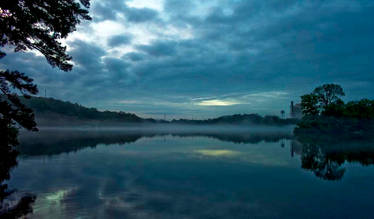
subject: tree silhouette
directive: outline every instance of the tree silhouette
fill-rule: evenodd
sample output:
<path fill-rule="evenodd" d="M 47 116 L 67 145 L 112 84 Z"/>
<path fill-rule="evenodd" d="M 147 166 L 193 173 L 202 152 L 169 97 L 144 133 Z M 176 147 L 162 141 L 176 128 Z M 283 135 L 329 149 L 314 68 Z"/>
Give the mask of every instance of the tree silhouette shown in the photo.
<path fill-rule="evenodd" d="M 301 102 L 302 112 L 304 116 L 315 116 L 319 114 L 318 99 L 318 97 L 314 94 L 308 94 L 301 96 Z"/>
<path fill-rule="evenodd" d="M 321 114 L 330 116 L 331 115 L 341 116 L 343 111 L 339 111 L 339 110 L 344 103 L 340 98 L 340 97 L 345 96 L 345 94 L 341 86 L 336 84 L 325 84 L 323 85 L 318 87 L 314 89 L 314 91 L 308 95 L 314 98 L 315 98 L 317 102 L 316 106 L 318 107 L 320 115 Z"/>
<path fill-rule="evenodd" d="M 328 108 L 329 112 L 334 112 L 338 106 L 344 104 L 340 97 L 345 95 L 345 94 L 341 86 L 336 84 L 325 84 L 314 89 L 312 93 L 301 96 L 301 100 L 302 111 L 305 116 L 315 116 L 320 114 L 325 112 Z"/>
<path fill-rule="evenodd" d="M 359 136 L 367 138 L 374 130 L 374 100 L 364 99 L 357 101 L 351 101 L 345 104 L 340 97 L 344 96 L 345 94 L 341 86 L 334 84 L 325 84 L 314 89 L 312 93 L 301 96 L 301 104 L 303 115 L 303 117 L 297 125 L 294 132 L 300 132 L 329 133 L 335 135 L 340 135 L 344 133 L 344 136 Z"/>
<path fill-rule="evenodd" d="M 57 0 L 53 1 L 47 0 L 14 0 L 10 1 L 0 1 L 0 47 L 13 48 L 15 52 L 33 50 L 39 51 L 47 60 L 50 65 L 58 68 L 64 71 L 68 71 L 72 69 L 72 65 L 69 61 L 72 59 L 66 52 L 66 46 L 63 46 L 60 40 L 67 37 L 69 33 L 73 32 L 78 24 L 83 20 L 90 20 L 88 13 L 88 9 L 90 5 L 89 0 L 81 0 L 77 2 L 73 0 Z M 31 78 L 20 72 L 6 70 L 8 71 L 0 71 L 0 86 L 1 90 L 0 97 L 0 103 L 1 107 L 0 116 L 0 122 L 4 122 L 10 125 L 17 124 L 29 130 L 36 130 L 36 126 L 33 113 L 22 104 L 17 98 L 18 94 L 25 95 L 26 99 L 30 94 L 36 94 L 38 91 Z M 4 57 L 6 53 L 0 50 L 0 58 Z"/>
<path fill-rule="evenodd" d="M 325 84 L 323 85 L 318 87 L 314 89 L 313 94 L 316 95 L 321 106 L 321 107 L 325 108 L 329 106 L 329 105 L 341 100 L 340 98 L 341 96 L 345 96 L 345 94 L 341 86 L 336 84 Z"/>
<path fill-rule="evenodd" d="M 67 71 L 72 69 L 72 64 L 70 63 L 71 57 L 66 52 L 66 48 L 59 40 L 67 37 L 68 34 L 76 30 L 76 25 L 80 23 L 82 19 L 85 20 L 90 20 L 88 12 L 85 8 L 89 8 L 89 0 L 80 0 L 80 3 L 73 0 L 13 0 L 11 1 L 0 1 L 0 8 L 7 11 L 8 16 L 0 16 L 0 47 L 13 46 L 15 51 L 36 50 L 43 54 L 52 66 L 56 66 L 62 70 Z M 2 52 L 3 56 L 6 53 Z"/>
<path fill-rule="evenodd" d="M 1 93 L 0 106 L 0 123 L 8 128 L 17 124 L 29 130 L 36 131 L 36 124 L 34 120 L 34 113 L 21 102 L 18 97 L 17 93 L 12 92 L 15 90 L 17 90 L 26 97 L 29 97 L 29 94 L 36 94 L 38 91 L 36 86 L 32 82 L 33 80 L 21 73 L 17 71 L 9 72 L 11 71 L 0 71 L 0 89 Z"/>
<path fill-rule="evenodd" d="M 68 34 L 76 30 L 76 26 L 83 20 L 91 20 L 87 10 L 90 5 L 89 0 L 81 0 L 78 2 L 74 0 L 8 0 L 4 1 L 0 1 L 0 59 L 7 55 L 2 49 L 12 49 L 16 52 L 35 50 L 41 53 L 52 67 L 57 67 L 64 71 L 70 71 L 73 67 L 71 61 L 72 57 L 66 53 L 66 46 L 63 46 L 61 39 L 67 38 Z M 32 79 L 17 71 L 4 70 L 0 70 L 0 217 L 13 218 L 18 218 L 32 211 L 30 204 L 34 201 L 36 197 L 32 195 L 24 196 L 12 207 L 3 208 L 3 202 L 12 192 L 7 190 L 7 185 L 3 182 L 9 178 L 9 172 L 11 168 L 17 165 L 16 157 L 18 153 L 15 148 L 18 143 L 17 138 L 18 132 L 17 128 L 22 127 L 28 130 L 36 131 L 37 130 L 33 112 L 29 109 L 19 100 L 18 96 L 23 95 L 26 99 L 33 95 L 37 94 L 38 90 Z"/>

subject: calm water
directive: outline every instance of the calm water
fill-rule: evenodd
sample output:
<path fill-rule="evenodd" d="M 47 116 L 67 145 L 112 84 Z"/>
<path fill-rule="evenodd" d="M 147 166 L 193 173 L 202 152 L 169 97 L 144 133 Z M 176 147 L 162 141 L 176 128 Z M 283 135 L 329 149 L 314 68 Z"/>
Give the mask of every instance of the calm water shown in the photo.
<path fill-rule="evenodd" d="M 317 218 L 373 218 L 374 176 L 374 169 L 371 165 L 374 161 L 374 145 L 370 142 L 355 141 L 349 142 L 324 142 L 330 147 L 312 141 L 300 142 L 290 135 L 290 129 L 283 130 L 234 132 L 224 134 L 220 132 L 169 134 L 151 134 L 147 132 L 100 131 L 68 130 L 43 131 L 39 134 L 22 136 L 21 153 L 18 166 L 12 170 L 9 186 L 23 192 L 31 192 L 37 196 L 32 217 L 37 218 L 74 218 Z"/>

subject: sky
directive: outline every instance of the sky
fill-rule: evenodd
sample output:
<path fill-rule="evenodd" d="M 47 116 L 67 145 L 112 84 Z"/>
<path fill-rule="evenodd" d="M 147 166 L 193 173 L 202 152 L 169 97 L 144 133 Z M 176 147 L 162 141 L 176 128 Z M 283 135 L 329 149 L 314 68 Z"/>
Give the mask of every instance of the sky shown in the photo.
<path fill-rule="evenodd" d="M 45 58 L 34 52 L 10 53 L 0 61 L 0 67 L 23 72 L 35 79 L 40 91 L 40 95 L 44 97 L 46 89 L 47 96 L 77 103 L 102 110 L 110 110 L 132 112 L 144 117 L 200 119 L 239 113 L 253 113 L 279 115 L 281 110 L 289 111 L 290 101 L 299 102 L 301 95 L 311 92 L 315 87 L 325 83 L 339 83 L 346 92 L 345 101 L 366 98 L 374 98 L 374 0 L 320 0 L 310 1 L 288 0 L 188 0 L 95 0 L 91 2 L 90 14 L 94 20 L 81 23 L 75 32 L 62 42 L 67 45 L 68 53 L 73 57 L 74 69 L 69 73 L 50 67 Z"/>

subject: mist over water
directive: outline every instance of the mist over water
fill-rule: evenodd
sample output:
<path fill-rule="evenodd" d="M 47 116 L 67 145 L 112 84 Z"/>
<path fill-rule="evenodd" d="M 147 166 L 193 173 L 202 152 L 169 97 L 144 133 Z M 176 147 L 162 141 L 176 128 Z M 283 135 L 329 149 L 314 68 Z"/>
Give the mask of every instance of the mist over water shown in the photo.
<path fill-rule="evenodd" d="M 241 143 L 257 143 L 261 141 L 266 141 L 275 142 L 284 139 L 291 139 L 293 126 L 283 127 L 272 127 L 258 126 L 254 127 L 240 126 L 227 126 L 212 125 L 208 126 L 194 125 L 169 125 L 141 126 L 137 125 L 126 127 L 41 127 L 39 132 L 21 132 L 20 139 L 21 144 L 19 148 L 22 155 L 54 154 L 59 153 L 80 150 L 86 147 L 95 147 L 100 144 L 125 144 L 132 143 L 144 138 L 163 137 L 173 136 L 176 137 L 206 137 L 228 142 Z"/>
<path fill-rule="evenodd" d="M 371 213 L 371 199 L 373 195 L 374 169 L 372 165 L 374 158 L 374 144 L 370 141 L 360 141 L 342 142 L 337 139 L 326 142 L 304 139 L 297 139 L 292 134 L 292 127 L 254 127 L 158 125 L 149 127 L 142 126 L 93 128 L 82 127 L 48 128 L 42 127 L 39 133 L 22 133 L 21 137 L 19 166 L 13 171 L 8 185 L 21 191 L 34 193 L 37 197 L 32 218 L 41 218 L 53 215 L 57 218 L 85 217 L 116 218 L 269 218 L 299 218 L 304 215 L 319 218 L 328 216 L 333 218 L 366 216 Z"/>
<path fill-rule="evenodd" d="M 131 124 L 131 123 L 124 126 L 119 126 L 115 124 L 111 125 L 106 124 L 105 126 L 78 126 L 80 125 L 72 126 L 64 126 L 60 127 L 48 126 L 44 126 L 39 128 L 41 132 L 48 131 L 86 131 L 90 132 L 97 131 L 107 131 L 122 132 L 126 133 L 130 132 L 147 133 L 287 133 L 292 134 L 295 125 L 281 126 L 273 126 L 251 125 L 193 125 L 171 124 L 158 124 L 154 125 L 146 124 Z M 22 135 L 28 135 L 29 133 L 23 131 Z"/>

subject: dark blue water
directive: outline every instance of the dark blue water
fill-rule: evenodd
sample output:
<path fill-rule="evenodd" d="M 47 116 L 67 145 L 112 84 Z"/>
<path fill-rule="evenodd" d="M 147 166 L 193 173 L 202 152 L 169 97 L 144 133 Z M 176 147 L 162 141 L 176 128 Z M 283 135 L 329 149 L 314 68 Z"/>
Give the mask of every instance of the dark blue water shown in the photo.
<path fill-rule="evenodd" d="M 23 138 L 20 150 L 19 165 L 13 170 L 9 186 L 20 191 L 31 192 L 37 196 L 31 218 L 373 218 L 374 168 L 371 164 L 374 160 L 372 143 L 359 141 L 321 144 L 310 144 L 297 140 L 286 131 L 280 132 L 232 133 L 228 134 L 218 133 L 186 133 L 173 135 L 113 132 L 61 131 L 45 132 L 36 136 L 27 136 Z"/>

